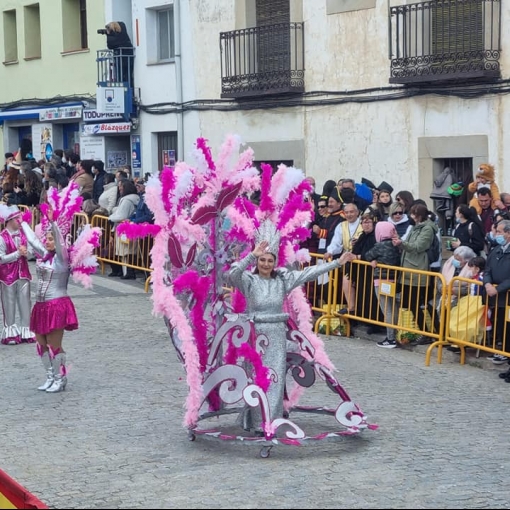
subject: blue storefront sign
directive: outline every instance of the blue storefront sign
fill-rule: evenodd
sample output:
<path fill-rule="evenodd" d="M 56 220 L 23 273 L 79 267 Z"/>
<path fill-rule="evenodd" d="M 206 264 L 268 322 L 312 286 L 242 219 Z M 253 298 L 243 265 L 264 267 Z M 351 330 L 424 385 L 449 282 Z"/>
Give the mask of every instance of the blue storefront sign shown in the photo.
<path fill-rule="evenodd" d="M 133 172 L 133 177 L 140 177 L 142 168 L 141 157 L 141 135 L 131 135 L 131 165 Z"/>

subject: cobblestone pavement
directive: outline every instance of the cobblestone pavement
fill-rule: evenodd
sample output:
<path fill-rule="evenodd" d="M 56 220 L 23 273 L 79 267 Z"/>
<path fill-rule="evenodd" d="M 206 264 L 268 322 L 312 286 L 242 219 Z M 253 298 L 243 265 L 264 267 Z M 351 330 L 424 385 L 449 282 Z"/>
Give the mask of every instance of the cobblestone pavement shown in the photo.
<path fill-rule="evenodd" d="M 510 434 L 509 429 L 510 384 L 502 382 L 491 364 L 480 363 L 485 369 L 454 363 L 454 355 L 438 365 L 434 358 L 430 367 L 424 367 L 424 351 L 378 349 L 373 339 L 324 337 L 327 351 L 338 369 L 338 377 L 352 398 L 380 428 L 355 437 L 303 447 L 276 446 L 268 459 L 258 458 L 259 447 L 198 439 L 190 443 L 182 426 L 186 388 L 183 370 L 169 341 L 162 319 L 152 317 L 150 296 L 144 293 L 141 281 L 126 282 L 97 275 L 91 292 L 74 285 L 69 288 L 79 314 L 80 330 L 66 334 L 64 345 L 68 354 L 69 384 L 64 393 L 49 394 L 35 390 L 45 377 L 33 345 L 0 346 L 1 413 L 0 418 L 0 468 L 53 508 L 507 508 L 509 503 Z M 304 403 L 334 402 L 331 393 L 322 386 L 308 391 Z M 314 426 L 329 426 L 327 419 L 319 415 Z"/>

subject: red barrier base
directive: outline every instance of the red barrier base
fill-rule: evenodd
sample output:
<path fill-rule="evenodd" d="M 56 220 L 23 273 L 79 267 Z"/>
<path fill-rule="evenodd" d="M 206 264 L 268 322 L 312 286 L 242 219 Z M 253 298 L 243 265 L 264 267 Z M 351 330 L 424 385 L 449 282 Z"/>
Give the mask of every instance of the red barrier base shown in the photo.
<path fill-rule="evenodd" d="M 5 472 L 0 469 L 0 509 L 45 509 L 49 508 L 45 504 L 10 477 Z"/>

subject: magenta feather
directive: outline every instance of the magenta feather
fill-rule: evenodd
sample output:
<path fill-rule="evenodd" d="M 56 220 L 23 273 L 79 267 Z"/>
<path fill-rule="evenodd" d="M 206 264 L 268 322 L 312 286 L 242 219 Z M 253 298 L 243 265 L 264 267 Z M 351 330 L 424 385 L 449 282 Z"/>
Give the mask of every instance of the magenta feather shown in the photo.
<path fill-rule="evenodd" d="M 116 228 L 116 232 L 119 234 L 124 234 L 127 238 L 132 240 L 147 237 L 155 237 L 161 230 L 161 226 L 147 223 L 137 223 L 124 222 L 119 224 Z"/>
<path fill-rule="evenodd" d="M 209 170 L 211 170 L 211 172 L 215 172 L 216 168 L 216 166 L 213 160 L 211 150 L 207 144 L 207 140 L 203 138 L 198 138 L 196 144 L 197 148 L 202 152 L 207 162 Z"/>
<path fill-rule="evenodd" d="M 274 210 L 274 204 L 272 200 L 270 192 L 271 190 L 271 179 L 273 171 L 271 165 L 263 163 L 261 165 L 262 172 L 261 185 L 261 198 L 259 207 L 262 212 L 271 214 Z"/>
<path fill-rule="evenodd" d="M 261 356 L 255 349 L 246 342 L 239 347 L 238 352 L 239 356 L 243 357 L 246 361 L 252 365 L 254 370 L 254 383 L 258 386 L 266 393 L 270 385 L 269 370 L 263 363 Z"/>
<path fill-rule="evenodd" d="M 207 277 L 201 277 L 196 271 L 190 270 L 179 276 L 174 282 L 174 291 L 178 294 L 187 291 L 192 292 L 195 302 L 190 312 L 190 317 L 196 345 L 199 357 L 200 369 L 202 373 L 205 371 L 208 355 L 207 327 L 207 323 L 204 316 L 205 308 L 205 304 L 209 297 L 209 292 L 211 285 L 211 278 Z"/>
<path fill-rule="evenodd" d="M 26 209 L 26 210 L 22 215 L 22 221 L 25 222 L 30 225 L 32 221 L 32 214 L 30 209 Z"/>
<path fill-rule="evenodd" d="M 171 197 L 175 187 L 176 181 L 172 168 L 166 167 L 161 171 L 162 194 L 162 198 L 165 210 L 169 215 L 172 211 L 172 206 Z"/>

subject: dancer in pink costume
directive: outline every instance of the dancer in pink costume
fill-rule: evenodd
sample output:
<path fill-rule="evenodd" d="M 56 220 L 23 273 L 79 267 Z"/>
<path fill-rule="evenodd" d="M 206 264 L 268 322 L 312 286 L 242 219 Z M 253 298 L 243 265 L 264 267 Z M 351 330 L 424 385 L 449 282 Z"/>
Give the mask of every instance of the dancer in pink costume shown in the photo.
<path fill-rule="evenodd" d="M 0 234 L 0 283 L 3 318 L 3 329 L 1 339 L 1 344 L 14 345 L 24 342 L 31 343 L 35 342 L 34 335 L 29 326 L 31 304 L 30 295 L 30 282 L 32 278 L 27 259 L 27 240 L 25 234 L 20 230 L 21 220 L 21 212 L 17 206 L 9 206 L 0 204 L 0 218 L 5 224 L 5 228 Z M 20 318 L 19 326 L 16 322 L 16 311 L 18 307 Z"/>
<path fill-rule="evenodd" d="M 78 280 L 86 286 L 91 286 L 90 276 L 97 266 L 97 262 L 92 253 L 95 247 L 99 246 L 100 230 L 87 225 L 73 245 L 69 246 L 67 239 L 74 213 L 80 210 L 82 199 L 79 195 L 79 187 L 72 182 L 59 196 L 55 190 L 50 192 L 48 198 L 49 204 L 41 208 L 44 214 L 41 231 L 42 241 L 38 238 L 26 222 L 22 223 L 23 231 L 38 257 L 36 268 L 38 280 L 35 304 L 31 315 L 30 326 L 36 334 L 38 354 L 46 371 L 46 381 L 37 389 L 51 394 L 65 390 L 67 383 L 66 354 L 62 346 L 64 332 L 78 329 L 78 320 L 73 303 L 67 292 L 69 278 L 72 272 L 73 276 L 82 273 Z"/>

